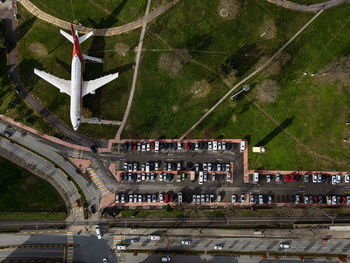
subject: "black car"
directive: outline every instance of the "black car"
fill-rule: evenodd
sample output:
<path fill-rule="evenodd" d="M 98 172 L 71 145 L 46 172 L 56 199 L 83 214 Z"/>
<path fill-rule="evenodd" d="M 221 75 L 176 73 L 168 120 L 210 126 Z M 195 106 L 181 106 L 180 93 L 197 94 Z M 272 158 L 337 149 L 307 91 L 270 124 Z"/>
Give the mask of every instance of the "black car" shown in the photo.
<path fill-rule="evenodd" d="M 96 205 L 92 205 L 90 208 L 90 209 L 93 214 L 96 213 Z"/>
<path fill-rule="evenodd" d="M 204 142 L 204 149 L 206 149 L 207 151 L 208 147 L 208 143 L 206 142 Z"/>
<path fill-rule="evenodd" d="M 200 142 L 199 144 L 199 148 L 202 149 L 204 148 L 204 146 L 203 142 Z"/>
<path fill-rule="evenodd" d="M 191 150 L 195 150 L 195 145 L 196 144 L 192 143 L 191 142 L 190 147 Z"/>

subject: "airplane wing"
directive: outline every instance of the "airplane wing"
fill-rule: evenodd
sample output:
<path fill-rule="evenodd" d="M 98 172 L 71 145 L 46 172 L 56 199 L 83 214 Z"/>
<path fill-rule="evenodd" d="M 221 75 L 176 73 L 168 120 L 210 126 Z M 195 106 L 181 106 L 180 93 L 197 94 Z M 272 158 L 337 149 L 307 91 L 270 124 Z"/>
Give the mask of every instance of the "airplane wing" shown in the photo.
<path fill-rule="evenodd" d="M 61 29 L 60 28 L 60 33 L 72 43 L 74 43 L 73 38 L 73 37 Z"/>
<path fill-rule="evenodd" d="M 60 91 L 61 92 L 70 95 L 71 83 L 69 80 L 64 80 L 43 71 L 42 71 L 35 69 L 34 68 L 34 73 L 48 82 L 53 85 L 57 87 Z"/>
<path fill-rule="evenodd" d="M 85 36 L 79 37 L 79 43 L 81 44 L 91 36 L 93 35 L 93 31 L 89 32 L 90 33 L 83 35 Z"/>
<path fill-rule="evenodd" d="M 115 73 L 113 74 L 107 75 L 103 77 L 93 80 L 87 81 L 83 81 L 83 89 L 82 96 L 84 96 L 90 93 L 93 94 L 95 94 L 95 90 L 115 79 L 118 77 L 119 73 Z"/>

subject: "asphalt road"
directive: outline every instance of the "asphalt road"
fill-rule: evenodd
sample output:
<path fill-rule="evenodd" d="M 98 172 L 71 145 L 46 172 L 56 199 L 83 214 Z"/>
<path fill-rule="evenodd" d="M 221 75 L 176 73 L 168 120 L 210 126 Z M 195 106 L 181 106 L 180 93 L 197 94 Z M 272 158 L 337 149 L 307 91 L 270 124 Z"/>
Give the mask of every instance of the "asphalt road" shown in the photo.
<path fill-rule="evenodd" d="M 45 157 L 45 158 L 49 159 L 55 163 L 70 175 L 80 187 L 84 193 L 86 197 L 89 204 L 99 204 L 99 199 L 100 193 L 94 186 L 94 185 L 87 181 L 82 175 L 78 173 L 75 167 L 66 159 L 60 155 L 59 151 L 55 148 L 48 144 L 41 138 L 36 137 L 29 133 L 23 133 L 22 131 L 11 128 L 5 123 L 0 122 L 0 133 L 3 134 L 5 130 L 10 131 L 12 135 L 9 139 L 10 139 Z M 60 169 L 55 168 L 54 165 L 43 158 L 39 158 L 36 154 L 38 163 L 49 163 L 57 172 Z M 30 164 L 31 160 L 24 157 L 22 159 L 26 162 Z M 66 175 L 62 174 L 61 177 L 66 179 Z"/>
<path fill-rule="evenodd" d="M 118 233 L 110 233 L 104 234 L 101 240 L 98 240 L 94 232 L 83 233 L 73 235 L 73 243 L 76 245 L 73 250 L 73 262 L 102 262 L 102 258 L 107 257 L 109 262 L 117 262 L 117 256 L 112 249 L 115 245 L 121 243 L 126 244 L 128 249 L 136 250 L 140 249 L 145 250 L 152 250 L 163 251 L 163 256 L 169 251 L 177 251 L 176 259 L 171 253 L 170 255 L 175 261 L 184 257 L 180 254 L 189 251 L 211 251 L 215 253 L 214 246 L 219 245 L 223 247 L 222 251 L 226 251 L 235 253 L 242 252 L 279 252 L 282 257 L 285 252 L 294 253 L 327 254 L 348 254 L 350 247 L 350 241 L 347 239 L 329 239 L 327 243 L 323 243 L 322 240 L 304 239 L 276 238 L 222 237 L 201 236 L 191 237 L 190 233 L 184 236 L 162 235 L 160 241 L 151 241 L 147 239 L 147 235 L 122 235 Z M 30 235 L 19 233 L 21 234 L 0 234 L 0 245 L 25 246 L 37 245 L 35 247 L 27 248 L 9 248 L 4 250 L 0 250 L 0 260 L 17 259 L 49 259 L 66 258 L 65 252 L 63 246 L 67 246 L 67 234 L 63 233 L 53 234 L 48 234 Z M 138 262 L 159 262 L 160 258 L 159 254 L 153 254 L 148 257 L 142 256 Z M 212 256 L 203 254 L 201 258 L 204 262 L 229 262 L 223 261 L 223 257 L 215 257 L 215 261 L 213 261 Z M 290 249 L 283 249 L 279 247 L 282 242 L 290 245 Z M 181 244 L 181 240 L 190 240 L 191 244 L 187 246 Z M 138 243 L 130 244 L 130 239 L 138 239 Z M 126 259 L 131 255 L 123 253 L 122 258 Z M 239 262 L 236 257 L 232 257 L 233 262 Z M 194 262 L 202 262 L 194 260 L 199 258 L 190 258 Z M 61 247 L 51 247 L 56 244 Z M 129 263 L 134 261 L 125 261 Z"/>

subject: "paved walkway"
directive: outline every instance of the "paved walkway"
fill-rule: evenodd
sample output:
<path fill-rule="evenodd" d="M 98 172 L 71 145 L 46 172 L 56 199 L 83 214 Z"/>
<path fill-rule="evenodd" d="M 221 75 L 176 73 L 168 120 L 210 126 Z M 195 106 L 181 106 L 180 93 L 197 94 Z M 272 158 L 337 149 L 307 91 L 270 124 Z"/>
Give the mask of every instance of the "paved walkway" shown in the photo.
<path fill-rule="evenodd" d="M 239 82 L 226 93 L 220 100 L 201 117 L 197 122 L 180 137 L 180 140 L 184 139 L 187 135 L 199 125 L 208 115 L 212 112 L 228 97 L 232 94 L 232 92 L 245 83 L 250 79 L 259 73 L 269 65 L 286 47 L 297 37 L 315 20 L 318 16 L 322 14 L 323 10 L 321 10 L 306 23 L 295 35 L 276 52 L 272 57 L 261 66 Z"/>
<path fill-rule="evenodd" d="M 317 4 L 305 5 L 297 4 L 293 2 L 291 2 L 287 0 L 266 0 L 269 2 L 282 7 L 293 10 L 305 12 L 316 12 L 334 7 L 346 2 L 349 2 L 349 0 L 331 0 L 327 2 Z"/>
<path fill-rule="evenodd" d="M 159 16 L 172 7 L 180 0 L 174 0 L 174 1 L 164 6 L 155 9 L 148 14 L 148 11 L 145 16 L 141 18 L 127 24 L 121 26 L 109 28 L 99 29 L 95 29 L 78 25 L 74 25 L 75 29 L 81 33 L 85 34 L 93 30 L 95 36 L 110 36 L 125 33 L 140 27 Z M 40 19 L 57 26 L 65 29 L 70 30 L 70 22 L 59 19 L 44 12 L 31 3 L 29 0 L 19 0 L 20 3 L 32 14 Z"/>
<path fill-rule="evenodd" d="M 115 138 L 116 140 L 120 140 L 120 137 L 123 130 L 129 114 L 132 104 L 134 94 L 137 80 L 138 71 L 140 63 L 140 59 L 142 51 L 142 47 L 145 35 L 147 23 L 147 20 L 145 20 L 142 29 L 138 46 L 137 51 L 135 66 L 131 91 L 130 93 L 128 102 L 126 110 L 121 124 L 119 128 Z M 148 1 L 144 18 L 148 17 L 149 10 L 150 8 L 151 0 L 148 0 Z"/>
<path fill-rule="evenodd" d="M 95 124 L 102 125 L 117 125 L 117 126 L 121 125 L 121 121 L 105 120 L 97 118 L 87 118 L 81 117 L 81 123 Z"/>

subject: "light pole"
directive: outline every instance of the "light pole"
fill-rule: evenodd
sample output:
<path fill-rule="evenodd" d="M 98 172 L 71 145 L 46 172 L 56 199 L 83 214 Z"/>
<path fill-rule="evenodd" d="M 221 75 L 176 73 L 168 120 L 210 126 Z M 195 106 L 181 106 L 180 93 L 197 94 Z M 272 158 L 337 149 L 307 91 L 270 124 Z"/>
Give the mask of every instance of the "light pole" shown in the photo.
<path fill-rule="evenodd" d="M 333 227 L 334 223 L 334 220 L 336 216 L 332 216 L 330 215 L 324 214 L 324 216 L 329 217 L 331 220 L 331 224 Z"/>
<path fill-rule="evenodd" d="M 234 98 L 244 91 L 247 92 L 250 90 L 250 86 L 247 84 L 246 84 L 242 87 L 244 88 L 232 96 L 231 97 L 232 100 L 234 100 Z"/>

